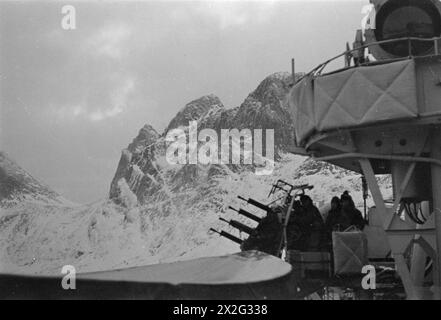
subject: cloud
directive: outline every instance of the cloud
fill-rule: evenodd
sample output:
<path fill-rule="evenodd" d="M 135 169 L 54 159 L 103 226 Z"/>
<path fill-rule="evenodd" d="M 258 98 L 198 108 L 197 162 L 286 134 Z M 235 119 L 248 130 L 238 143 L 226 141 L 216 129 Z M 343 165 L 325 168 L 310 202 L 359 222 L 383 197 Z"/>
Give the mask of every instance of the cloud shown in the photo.
<path fill-rule="evenodd" d="M 57 120 L 66 120 L 85 119 L 92 122 L 97 122 L 114 117 L 124 112 L 127 108 L 129 95 L 133 93 L 135 86 L 135 82 L 133 78 L 126 78 L 116 87 L 109 89 L 112 92 L 110 96 L 111 104 L 107 107 L 94 108 L 96 107 L 87 103 L 72 104 L 59 107 L 51 107 L 49 111 L 52 116 L 55 115 Z"/>
<path fill-rule="evenodd" d="M 50 102 L 46 104 L 49 118 L 56 122 L 70 122 L 79 120 L 94 123 L 115 117 L 126 111 L 129 104 L 129 96 L 133 94 L 137 77 L 136 72 L 127 69 L 126 65 L 128 60 L 126 56 L 133 48 L 133 33 L 134 29 L 129 22 L 111 21 L 106 20 L 91 26 L 84 26 L 69 37 L 62 33 L 54 31 L 45 34 L 49 47 L 56 47 L 61 49 L 67 54 L 57 62 L 64 62 L 60 67 L 65 75 L 69 75 L 64 82 L 51 83 L 55 86 L 59 86 L 59 90 L 50 98 Z"/>
<path fill-rule="evenodd" d="M 266 0 L 268 1 L 259 1 L 255 2 L 245 1 L 210 1 L 202 3 L 200 7 L 201 12 L 215 19 L 221 29 L 226 29 L 231 27 L 244 25 L 250 23 L 263 23 L 268 22 L 273 13 L 275 1 Z"/>
<path fill-rule="evenodd" d="M 171 16 L 175 21 L 190 20 L 196 17 L 205 19 L 215 24 L 222 30 L 247 24 L 256 24 L 268 22 L 274 12 L 275 5 L 277 1 L 273 0 L 249 1 L 239 0 L 234 1 L 230 0 L 223 1 L 217 0 L 213 0 L 209 1 L 193 2 L 188 6 L 175 8 L 175 10 L 171 12 Z"/>
<path fill-rule="evenodd" d="M 103 120 L 109 118 L 111 118 L 123 112 L 123 108 L 119 106 L 114 106 L 110 109 L 103 109 L 105 110 L 100 109 L 91 113 L 88 115 L 88 119 L 95 122 Z"/>
<path fill-rule="evenodd" d="M 111 95 L 112 107 L 109 109 L 100 109 L 93 112 L 88 115 L 88 118 L 92 121 L 99 121 L 103 120 L 107 118 L 111 118 L 123 112 L 127 106 L 128 97 L 132 92 L 134 88 L 134 83 L 133 79 L 126 79 L 121 87 L 117 88 Z"/>
<path fill-rule="evenodd" d="M 87 108 L 84 107 L 84 105 L 78 104 L 68 104 L 70 105 L 57 106 L 51 105 L 48 109 L 48 115 L 52 118 L 58 120 L 65 120 L 77 118 L 77 117 L 85 115 L 87 112 Z"/>
<path fill-rule="evenodd" d="M 89 53 L 114 59 L 120 59 L 124 52 L 126 47 L 124 44 L 131 34 L 131 29 L 127 25 L 123 24 L 118 24 L 112 25 L 112 24 L 101 28 L 90 36 L 86 41 L 85 46 L 85 50 Z"/>

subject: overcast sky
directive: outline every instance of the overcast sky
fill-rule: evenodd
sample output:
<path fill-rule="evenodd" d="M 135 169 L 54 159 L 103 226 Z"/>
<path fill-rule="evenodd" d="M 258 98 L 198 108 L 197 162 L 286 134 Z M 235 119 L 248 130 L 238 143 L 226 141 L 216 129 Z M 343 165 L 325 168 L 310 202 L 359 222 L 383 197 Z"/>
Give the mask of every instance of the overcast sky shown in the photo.
<path fill-rule="evenodd" d="M 221 98 L 226 107 L 237 107 L 246 97 L 267 75 L 280 71 L 290 71 L 290 58 L 296 57 L 298 71 L 306 71 L 323 61 L 343 51 L 347 40 L 351 43 L 362 18 L 361 9 L 369 0 L 328 1 L 316 2 L 304 1 L 238 1 L 234 2 L 216 1 L 192 2 L 188 1 L 100 2 L 0 2 L 0 104 L 0 149 L 5 151 L 29 172 L 71 200 L 83 203 L 94 201 L 106 196 L 122 150 L 129 144 L 143 125 L 147 123 L 162 131 L 177 111 L 190 101 L 212 92 Z M 66 4 L 73 4 L 76 9 L 76 30 L 65 31 L 61 27 L 61 7 Z"/>

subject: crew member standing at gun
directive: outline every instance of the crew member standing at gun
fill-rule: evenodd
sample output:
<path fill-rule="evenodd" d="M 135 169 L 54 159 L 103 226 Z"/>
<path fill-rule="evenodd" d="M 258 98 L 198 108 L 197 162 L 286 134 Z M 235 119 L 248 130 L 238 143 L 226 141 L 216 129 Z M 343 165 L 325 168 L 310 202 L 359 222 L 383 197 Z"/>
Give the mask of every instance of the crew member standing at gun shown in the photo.
<path fill-rule="evenodd" d="M 293 210 L 290 217 L 287 229 L 287 244 L 288 250 L 292 250 L 307 251 L 309 244 L 311 232 L 311 220 L 308 215 L 306 211 L 302 206 L 300 201 L 296 200 L 293 204 Z"/>
<path fill-rule="evenodd" d="M 342 210 L 341 201 L 339 197 L 333 197 L 331 201 L 331 208 L 328 213 L 327 218 L 325 223 L 326 235 L 328 246 L 330 247 L 332 243 L 332 231 L 342 231 L 348 228 L 351 224 L 350 218 L 343 214 Z"/>
<path fill-rule="evenodd" d="M 331 202 L 331 210 L 328 215 L 326 222 L 326 228 L 328 240 L 330 243 L 332 240 L 332 231 L 344 231 L 352 226 L 358 227 L 357 228 L 362 231 L 366 223 L 365 222 L 360 211 L 356 209 L 354 202 L 348 191 L 346 191 L 342 194 L 340 200 L 338 197 L 334 197 Z"/>
<path fill-rule="evenodd" d="M 362 216 L 361 212 L 357 209 L 356 210 L 355 204 L 351 196 L 350 196 L 348 191 L 346 191 L 342 194 L 341 199 L 342 211 L 344 215 L 348 218 L 350 225 L 355 226 L 360 230 L 363 230 L 366 223 Z"/>
<path fill-rule="evenodd" d="M 306 231 L 309 235 L 308 251 L 320 251 L 324 241 L 324 222 L 319 210 L 313 203 L 311 198 L 306 195 L 301 195 L 300 199 L 302 206 L 305 211 L 305 221 L 308 227 Z"/>

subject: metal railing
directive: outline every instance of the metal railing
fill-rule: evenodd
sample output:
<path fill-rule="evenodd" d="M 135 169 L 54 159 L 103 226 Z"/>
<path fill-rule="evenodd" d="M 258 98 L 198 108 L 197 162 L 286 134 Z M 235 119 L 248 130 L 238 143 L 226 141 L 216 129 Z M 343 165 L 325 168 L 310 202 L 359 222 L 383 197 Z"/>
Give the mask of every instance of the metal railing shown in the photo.
<path fill-rule="evenodd" d="M 440 55 L 440 51 L 439 44 L 441 40 L 441 37 L 428 38 L 408 37 L 399 38 L 379 41 L 366 44 L 357 47 L 346 51 L 322 63 L 313 69 L 298 80 L 293 84 L 295 84 L 307 77 L 313 77 L 322 75 L 323 70 L 332 62 L 342 57 L 352 57 L 352 52 L 358 52 L 367 48 L 375 46 L 380 46 L 386 44 L 407 41 L 408 43 L 408 56 L 390 59 L 385 59 L 356 64 L 332 71 L 336 72 L 348 69 L 365 65 L 381 64 L 390 62 L 407 60 L 416 57 L 422 58 L 427 57 L 431 57 Z M 413 51 L 412 42 L 433 42 L 433 46 L 434 50 L 431 54 L 423 55 L 414 55 L 412 51 Z"/>

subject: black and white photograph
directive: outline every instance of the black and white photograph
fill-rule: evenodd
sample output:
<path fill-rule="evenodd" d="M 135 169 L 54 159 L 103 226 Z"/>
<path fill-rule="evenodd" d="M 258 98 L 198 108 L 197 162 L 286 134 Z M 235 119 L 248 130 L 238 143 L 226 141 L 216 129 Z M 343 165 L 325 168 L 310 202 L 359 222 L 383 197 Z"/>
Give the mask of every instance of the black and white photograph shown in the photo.
<path fill-rule="evenodd" d="M 168 317 L 221 318 L 226 315 L 271 316 L 277 311 L 271 301 L 303 300 L 441 300 L 441 0 L 144 0 L 80 1 L 0 0 L 0 300 L 160 300 L 158 313 Z"/>

